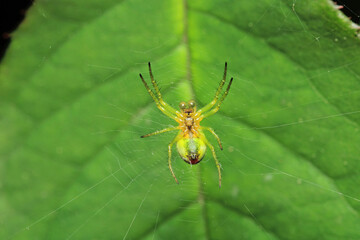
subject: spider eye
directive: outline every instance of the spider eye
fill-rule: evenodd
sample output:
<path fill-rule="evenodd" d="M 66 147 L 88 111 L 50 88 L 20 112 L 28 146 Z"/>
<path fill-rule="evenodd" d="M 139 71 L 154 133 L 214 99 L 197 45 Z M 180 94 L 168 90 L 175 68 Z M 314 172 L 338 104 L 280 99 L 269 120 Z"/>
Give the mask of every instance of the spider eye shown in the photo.
<path fill-rule="evenodd" d="M 188 103 L 190 108 L 194 108 L 196 105 L 195 101 L 194 100 L 190 100 Z"/>
<path fill-rule="evenodd" d="M 180 102 L 179 106 L 181 110 L 182 109 L 185 109 L 187 107 L 185 102 Z"/>

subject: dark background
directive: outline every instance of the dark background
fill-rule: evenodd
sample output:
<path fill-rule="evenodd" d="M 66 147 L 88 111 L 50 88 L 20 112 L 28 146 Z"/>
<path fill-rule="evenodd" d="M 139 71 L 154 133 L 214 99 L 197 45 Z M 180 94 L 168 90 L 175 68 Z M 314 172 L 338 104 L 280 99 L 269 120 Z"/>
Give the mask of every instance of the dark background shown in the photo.
<path fill-rule="evenodd" d="M 33 0 L 1 0 L 0 3 L 0 62 L 5 54 L 5 52 L 11 41 L 11 34 L 18 26 L 26 16 L 27 10 L 33 3 Z"/>
<path fill-rule="evenodd" d="M 0 4 L 0 35 L 1 33 L 0 42 L 0 63 L 11 41 L 11 34 L 18 26 L 21 22 L 26 16 L 27 10 L 33 4 L 34 0 L 2 0 Z M 360 25 L 360 0 L 337 0 L 333 1 L 338 5 L 342 5 L 343 7 L 341 10 L 354 22 Z"/>

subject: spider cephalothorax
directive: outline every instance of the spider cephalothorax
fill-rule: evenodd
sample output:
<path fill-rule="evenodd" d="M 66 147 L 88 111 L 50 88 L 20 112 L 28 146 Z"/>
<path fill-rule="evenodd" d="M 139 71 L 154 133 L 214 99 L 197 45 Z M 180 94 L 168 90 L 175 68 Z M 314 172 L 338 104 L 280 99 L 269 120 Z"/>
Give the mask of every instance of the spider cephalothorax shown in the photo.
<path fill-rule="evenodd" d="M 150 62 L 148 63 L 151 82 L 156 92 L 157 97 L 147 84 L 140 73 L 140 77 L 148 92 L 155 102 L 157 106 L 164 114 L 178 122 L 179 126 L 164 129 L 140 137 L 147 137 L 166 132 L 175 130 L 179 130 L 178 134 L 168 146 L 168 161 L 170 170 L 176 182 L 179 183 L 173 171 L 171 164 L 171 149 L 174 143 L 177 143 L 177 149 L 180 156 L 184 161 L 190 164 L 198 164 L 203 158 L 206 151 L 206 146 L 208 146 L 212 152 L 218 170 L 219 180 L 219 188 L 221 185 L 221 173 L 220 164 L 216 156 L 215 149 L 205 136 L 202 130 L 206 130 L 213 134 L 217 140 L 221 150 L 223 149 L 219 138 L 212 128 L 200 126 L 200 121 L 214 114 L 219 110 L 220 106 L 227 95 L 231 86 L 233 78 L 232 77 L 225 91 L 219 100 L 220 94 L 226 80 L 227 66 L 226 62 L 223 77 L 217 90 L 214 99 L 208 104 L 197 111 L 195 101 L 191 100 L 187 103 L 183 102 L 179 103 L 180 111 L 175 109 L 163 101 L 160 91 L 152 73 Z"/>
<path fill-rule="evenodd" d="M 181 112 L 178 117 L 180 117 L 178 121 L 181 132 L 182 137 L 177 143 L 177 149 L 179 154 L 184 161 L 190 164 L 196 164 L 200 162 L 203 158 L 205 154 L 206 149 L 206 145 L 204 141 L 199 138 L 200 118 L 196 111 L 196 105 L 194 99 L 188 102 L 187 106 L 185 102 L 181 102 L 179 105 Z"/>
<path fill-rule="evenodd" d="M 179 123 L 179 127 L 181 128 L 184 133 L 190 134 L 192 133 L 196 135 L 197 134 L 197 130 L 200 125 L 199 124 L 200 120 L 197 113 L 196 112 L 196 108 L 195 101 L 191 99 L 188 103 L 188 107 L 185 102 L 181 102 L 179 105 L 180 109 L 180 113 L 176 115 L 180 118 L 176 121 Z"/>

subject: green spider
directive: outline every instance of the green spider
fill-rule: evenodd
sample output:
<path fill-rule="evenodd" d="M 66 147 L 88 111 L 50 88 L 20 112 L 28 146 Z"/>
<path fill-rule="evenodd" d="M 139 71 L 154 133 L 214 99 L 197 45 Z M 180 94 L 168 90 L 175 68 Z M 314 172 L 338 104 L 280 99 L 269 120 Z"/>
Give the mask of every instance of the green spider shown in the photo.
<path fill-rule="evenodd" d="M 200 162 L 204 157 L 206 150 L 206 146 L 208 146 L 212 152 L 218 171 L 219 179 L 219 187 L 221 187 L 221 173 L 220 164 L 217 158 L 215 150 L 211 143 L 206 138 L 203 130 L 207 130 L 217 139 L 220 149 L 223 149 L 220 139 L 213 129 L 209 127 L 200 126 L 200 122 L 205 118 L 211 116 L 217 112 L 228 93 L 234 78 L 231 78 L 229 84 L 219 100 L 219 96 L 226 81 L 227 68 L 227 64 L 225 61 L 225 67 L 223 77 L 217 90 L 214 99 L 209 104 L 198 110 L 196 110 L 196 104 L 194 100 L 191 100 L 187 103 L 183 102 L 179 103 L 180 111 L 173 108 L 162 99 L 162 96 L 158 86 L 153 76 L 150 61 L 148 64 L 151 81 L 157 95 L 157 97 L 149 87 L 140 72 L 140 77 L 146 89 L 155 102 L 157 106 L 163 113 L 177 122 L 180 126 L 166 128 L 140 137 L 143 138 L 159 134 L 170 131 L 179 130 L 179 132 L 176 137 L 172 140 L 168 146 L 168 162 L 171 173 L 177 183 L 179 183 L 173 171 L 171 163 L 171 150 L 174 143 L 177 143 L 177 149 L 180 156 L 184 161 L 192 165 Z"/>

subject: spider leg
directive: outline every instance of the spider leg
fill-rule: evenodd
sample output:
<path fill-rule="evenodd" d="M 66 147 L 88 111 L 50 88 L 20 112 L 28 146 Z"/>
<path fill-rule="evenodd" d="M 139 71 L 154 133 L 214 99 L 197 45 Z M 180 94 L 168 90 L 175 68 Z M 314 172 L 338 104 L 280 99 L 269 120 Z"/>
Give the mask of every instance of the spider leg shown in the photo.
<path fill-rule="evenodd" d="M 173 171 L 171 163 L 171 156 L 172 152 L 171 149 L 174 143 L 176 143 L 182 136 L 180 132 L 171 142 L 168 146 L 168 162 L 169 168 L 171 172 L 171 173 L 175 180 L 177 184 L 179 183 Z"/>
<path fill-rule="evenodd" d="M 219 110 L 221 105 L 228 93 L 230 89 L 233 79 L 234 78 L 231 78 L 226 90 L 225 91 L 222 96 L 216 107 L 209 111 L 209 112 L 205 113 L 199 117 L 202 119 L 208 117 L 214 114 Z"/>
<path fill-rule="evenodd" d="M 146 89 L 155 102 L 158 108 L 166 115 L 171 118 L 175 120 L 175 121 L 178 120 L 178 117 L 170 112 L 165 107 L 161 105 L 159 101 L 154 94 L 145 81 L 142 75 L 140 73 L 139 75 Z"/>
<path fill-rule="evenodd" d="M 218 171 L 219 179 L 219 188 L 221 188 L 221 167 L 219 162 L 217 158 L 215 150 L 211 143 L 209 142 L 205 136 L 206 135 L 201 134 L 200 137 L 210 149 L 212 153 L 213 157 L 215 161 L 216 166 Z"/>
<path fill-rule="evenodd" d="M 225 62 L 225 64 L 223 78 L 220 82 L 219 86 L 216 92 L 214 99 L 208 104 L 202 108 L 198 111 L 200 113 L 205 112 L 211 109 L 216 103 L 219 97 L 221 91 L 224 85 L 226 80 L 227 70 L 227 62 Z"/>
<path fill-rule="evenodd" d="M 180 128 L 178 127 L 171 127 L 167 128 L 153 132 L 154 133 L 151 133 L 141 136 L 141 138 L 149 137 L 155 135 L 163 133 L 170 131 L 176 130 Z"/>
<path fill-rule="evenodd" d="M 148 62 L 149 72 L 151 80 L 151 82 L 158 96 L 158 99 L 161 105 L 167 110 L 173 113 L 174 114 L 175 114 L 179 111 L 177 111 L 168 104 L 162 99 L 162 96 L 158 86 L 154 78 L 152 71 L 150 62 Z"/>
<path fill-rule="evenodd" d="M 223 150 L 223 149 L 220 138 L 219 137 L 212 128 L 208 127 L 201 126 L 201 127 L 199 128 L 204 129 L 208 131 L 213 134 L 213 136 L 217 139 L 220 149 Z"/>

